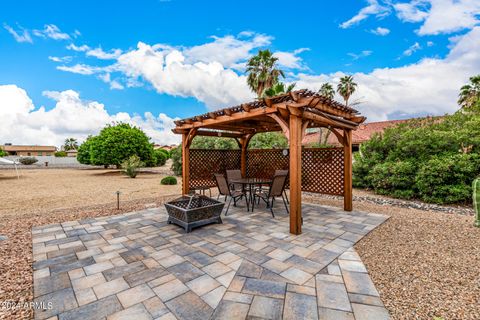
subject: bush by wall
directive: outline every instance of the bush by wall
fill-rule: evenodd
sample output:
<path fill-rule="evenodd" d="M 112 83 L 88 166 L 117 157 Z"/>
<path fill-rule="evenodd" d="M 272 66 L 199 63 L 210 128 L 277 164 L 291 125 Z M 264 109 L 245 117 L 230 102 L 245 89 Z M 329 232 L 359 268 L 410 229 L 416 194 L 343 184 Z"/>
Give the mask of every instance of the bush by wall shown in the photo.
<path fill-rule="evenodd" d="M 158 150 L 154 150 L 155 165 L 157 166 L 161 166 L 165 165 L 166 161 L 167 161 L 168 157 L 163 151 L 162 149 L 156 149 Z"/>
<path fill-rule="evenodd" d="M 177 179 L 175 177 L 171 176 L 166 176 L 168 177 L 164 177 L 161 181 L 161 184 L 164 185 L 176 185 L 177 183 Z"/>
<path fill-rule="evenodd" d="M 57 157 L 67 157 L 67 153 L 64 151 L 58 151 L 54 153 L 54 156 Z"/>
<path fill-rule="evenodd" d="M 373 189 L 376 193 L 409 199 L 420 199 L 427 202 L 443 204 L 452 203 L 471 203 L 472 182 L 480 173 L 480 103 L 476 108 L 460 110 L 454 114 L 436 118 L 416 119 L 385 130 L 382 135 L 375 135 L 372 139 L 361 146 L 360 151 L 354 155 L 355 159 L 353 167 L 353 183 L 355 187 Z"/>
<path fill-rule="evenodd" d="M 20 157 L 18 160 L 21 164 L 26 165 L 31 165 L 39 161 L 34 157 Z"/>

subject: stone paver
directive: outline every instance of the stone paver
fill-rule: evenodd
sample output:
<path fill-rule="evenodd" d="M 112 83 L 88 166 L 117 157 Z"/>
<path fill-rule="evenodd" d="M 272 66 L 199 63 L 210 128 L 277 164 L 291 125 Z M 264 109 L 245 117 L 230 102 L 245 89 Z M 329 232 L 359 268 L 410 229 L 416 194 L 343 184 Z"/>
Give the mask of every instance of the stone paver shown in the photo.
<path fill-rule="evenodd" d="M 32 228 L 34 287 L 35 302 L 52 303 L 51 308 L 35 309 L 35 319 L 53 318 L 62 319 L 225 319 L 388 319 L 388 314 L 360 258 L 352 245 L 385 220 L 385 216 L 356 212 L 346 212 L 334 208 L 309 205 L 303 205 L 303 235 L 296 236 L 289 233 L 289 216 L 279 210 L 274 219 L 262 205 L 253 213 L 247 213 L 242 203 L 230 209 L 230 215 L 222 219 L 224 224 L 213 224 L 199 228 L 188 234 L 181 228 L 166 223 L 167 217 L 164 208 L 152 208 L 116 216 L 94 218 Z"/>
<path fill-rule="evenodd" d="M 282 317 L 283 303 L 283 299 L 277 299 L 260 296 L 255 296 L 249 310 L 248 316 L 253 318 L 268 319 L 279 319 Z"/>

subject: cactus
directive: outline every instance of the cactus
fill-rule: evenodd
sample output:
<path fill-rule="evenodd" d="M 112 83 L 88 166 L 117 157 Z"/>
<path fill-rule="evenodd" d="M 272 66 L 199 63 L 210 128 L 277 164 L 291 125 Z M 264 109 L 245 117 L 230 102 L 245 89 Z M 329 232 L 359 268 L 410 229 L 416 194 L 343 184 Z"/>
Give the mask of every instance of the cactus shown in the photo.
<path fill-rule="evenodd" d="M 476 227 L 480 227 L 480 178 L 478 178 L 473 181 L 473 205 L 475 212 L 475 225 Z"/>

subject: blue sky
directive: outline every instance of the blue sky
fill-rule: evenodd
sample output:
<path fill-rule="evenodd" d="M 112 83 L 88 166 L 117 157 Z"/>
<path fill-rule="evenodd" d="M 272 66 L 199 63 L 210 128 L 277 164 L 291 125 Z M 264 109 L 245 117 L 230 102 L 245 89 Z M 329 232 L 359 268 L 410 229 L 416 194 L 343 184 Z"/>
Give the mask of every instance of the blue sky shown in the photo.
<path fill-rule="evenodd" d="M 174 142 L 176 138 L 169 133 L 172 118 L 185 117 L 244 101 L 253 97 L 244 84 L 243 67 L 246 59 L 260 49 L 269 48 L 277 54 L 282 68 L 288 72 L 287 81 L 297 82 L 297 87 L 316 89 L 325 81 L 335 83 L 342 74 L 353 74 L 359 86 L 355 97 L 360 110 L 372 121 L 453 112 L 459 86 L 480 71 L 480 54 L 472 52 L 478 51 L 480 2 L 472 0 L 356 1 L 296 1 L 294 6 L 291 1 L 222 1 L 148 0 L 134 3 L 125 1 L 10 1 L 0 3 L 0 114 L 11 119 L 9 131 L 1 132 L 5 139 L 18 139 L 25 143 L 34 143 L 37 138 L 55 144 L 69 134 L 81 138 L 98 130 L 104 121 L 125 120 L 142 126 L 156 141 Z M 69 129 L 57 124 L 61 117 L 79 123 L 75 129 Z M 28 134 L 18 137 L 7 134 L 14 128 L 24 128 Z"/>

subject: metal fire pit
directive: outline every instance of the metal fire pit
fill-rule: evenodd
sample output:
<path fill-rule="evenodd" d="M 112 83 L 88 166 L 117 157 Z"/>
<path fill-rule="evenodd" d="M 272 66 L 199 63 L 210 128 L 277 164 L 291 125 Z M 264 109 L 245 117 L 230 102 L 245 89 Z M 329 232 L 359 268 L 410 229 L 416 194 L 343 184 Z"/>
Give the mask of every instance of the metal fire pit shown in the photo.
<path fill-rule="evenodd" d="M 195 195 L 191 196 L 184 196 L 164 204 L 169 215 L 168 222 L 176 224 L 184 228 L 188 234 L 192 228 L 212 223 L 223 223 L 220 216 L 224 207 L 224 203 L 203 195 Z"/>

